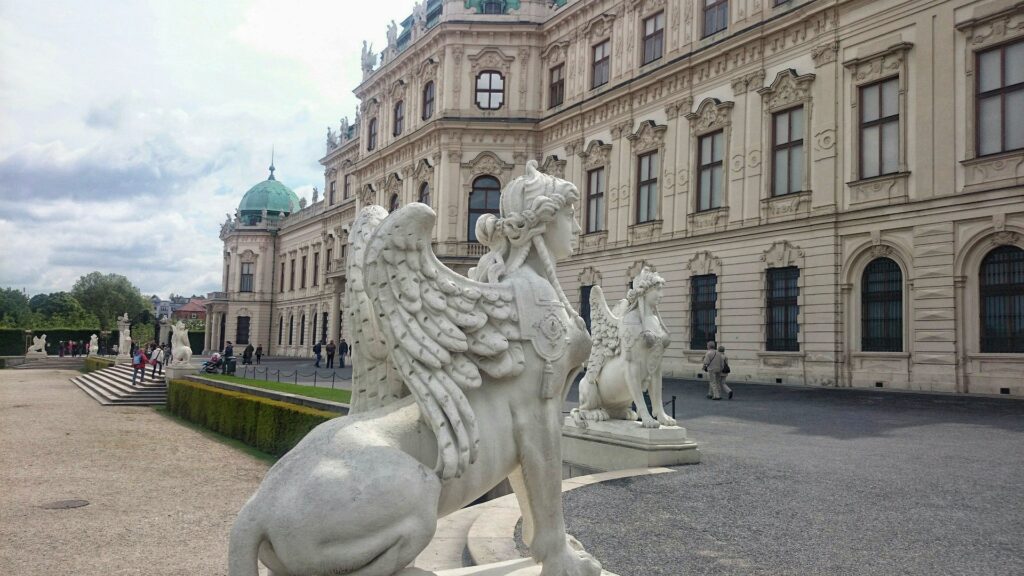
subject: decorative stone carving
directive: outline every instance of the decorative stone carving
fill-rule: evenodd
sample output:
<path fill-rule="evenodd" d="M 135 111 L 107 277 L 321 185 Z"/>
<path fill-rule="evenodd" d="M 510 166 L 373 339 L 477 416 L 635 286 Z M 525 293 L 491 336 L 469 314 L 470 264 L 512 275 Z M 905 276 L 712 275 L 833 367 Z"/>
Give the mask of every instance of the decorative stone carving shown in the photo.
<path fill-rule="evenodd" d="M 766 267 L 773 268 L 787 267 L 795 265 L 799 266 L 802 261 L 804 254 L 803 250 L 793 246 L 787 240 L 781 240 L 773 243 L 770 248 L 761 255 L 760 260 L 766 263 Z"/>
<path fill-rule="evenodd" d="M 428 81 L 436 78 L 439 63 L 437 59 L 433 57 L 431 57 L 424 60 L 416 71 L 416 77 L 424 84 Z"/>
<path fill-rule="evenodd" d="M 995 247 L 1006 245 L 1022 246 L 1022 242 L 1021 235 L 1015 232 L 1004 230 L 991 235 L 988 240 L 990 246 Z"/>
<path fill-rule="evenodd" d="M 685 114 L 689 112 L 692 106 L 693 97 L 685 97 L 667 105 L 665 109 L 667 119 L 672 120 L 677 118 L 681 114 Z"/>
<path fill-rule="evenodd" d="M 632 279 L 638 276 L 643 269 L 648 268 L 653 272 L 657 271 L 656 265 L 649 263 L 646 259 L 642 259 L 633 262 L 627 270 L 627 277 Z"/>
<path fill-rule="evenodd" d="M 610 163 L 612 144 L 605 144 L 600 140 L 593 140 L 587 147 L 585 151 L 579 154 L 583 159 L 583 166 L 585 170 L 591 170 L 606 166 Z"/>
<path fill-rule="evenodd" d="M 734 102 L 722 102 L 714 98 L 706 98 L 698 107 L 696 111 L 685 115 L 690 124 L 691 132 L 698 134 L 724 128 L 730 125 L 730 117 L 731 111 L 734 106 Z"/>
<path fill-rule="evenodd" d="M 764 216 L 769 219 L 794 215 L 808 212 L 811 204 L 811 193 L 808 191 L 766 198 L 761 201 L 764 209 Z"/>
<path fill-rule="evenodd" d="M 565 173 L 566 160 L 559 160 L 557 156 L 553 155 L 549 155 L 544 162 L 539 168 L 540 172 L 564 179 Z"/>
<path fill-rule="evenodd" d="M 985 157 L 978 159 L 973 159 L 962 162 L 965 167 L 965 192 L 971 192 L 996 188 L 1000 188 L 1024 185 L 1024 152 L 1012 152 L 993 157 Z"/>
<path fill-rule="evenodd" d="M 696 276 L 713 274 L 718 275 L 722 275 L 722 265 L 721 258 L 713 257 L 709 251 L 704 250 L 696 253 L 690 260 L 687 265 L 692 275 Z"/>
<path fill-rule="evenodd" d="M 602 273 L 591 266 L 587 266 L 582 270 L 578 276 L 578 281 L 580 285 L 585 286 L 587 285 L 592 286 L 598 285 L 602 280 Z"/>
<path fill-rule="evenodd" d="M 632 120 L 627 120 L 622 122 L 615 124 L 611 127 L 611 134 L 613 139 L 618 139 L 625 135 L 629 134 L 632 130 L 633 122 Z"/>
<path fill-rule="evenodd" d="M 374 204 L 376 197 L 376 193 L 370 185 L 365 185 L 360 191 L 358 195 L 360 203 L 364 206 Z"/>
<path fill-rule="evenodd" d="M 99 346 L 98 337 L 96 334 L 92 334 L 90 338 L 90 342 L 89 347 L 88 356 L 97 356 L 99 353 Z"/>
<path fill-rule="evenodd" d="M 34 358 L 47 356 L 46 347 L 46 334 L 39 336 L 33 336 L 33 343 L 30 345 L 25 354 L 26 358 Z"/>
<path fill-rule="evenodd" d="M 758 94 L 762 96 L 766 110 L 776 110 L 810 100 L 811 86 L 815 78 L 814 74 L 797 75 L 794 69 L 786 69 L 779 72 L 771 85 L 757 90 Z"/>
<path fill-rule="evenodd" d="M 371 563 L 378 574 L 390 574 L 409 564 L 431 540 L 438 517 L 460 510 L 509 475 L 524 515 L 524 539 L 546 573 L 598 576 L 601 565 L 565 533 L 561 501 L 561 406 L 574 374 L 588 357 L 591 342 L 584 323 L 559 287 L 554 260 L 571 256 L 573 236 L 578 230 L 572 211 L 580 196 L 573 184 L 538 172 L 532 160 L 523 176 L 511 182 L 501 194 L 501 215 L 484 215 L 480 220 L 481 239 L 491 250 L 466 277 L 446 268 L 432 251 L 431 238 L 436 216 L 428 206 L 412 202 L 388 217 L 380 206 L 364 207 L 353 226 L 346 297 L 357 296 L 364 306 L 345 306 L 360 319 L 348 325 L 363 331 L 355 335 L 352 416 L 330 420 L 315 428 L 272 468 L 235 520 L 229 547 L 229 573 L 255 574 L 259 556 L 285 574 L 366 572 Z M 409 390 L 413 400 L 397 401 L 396 390 Z M 528 216 L 520 212 L 527 207 L 547 207 Z M 381 557 L 393 569 L 379 570 Z M 283 554 L 298 547 L 303 554 Z"/>
<path fill-rule="evenodd" d="M 664 352 L 670 342 L 670 335 L 657 310 L 662 298 L 664 278 L 646 267 L 634 279 L 626 298 L 618 303 L 613 310 L 609 309 L 600 286 L 594 286 L 590 296 L 593 346 L 587 365 L 587 372 L 579 386 L 580 406 L 571 413 L 577 426 L 586 427 L 587 421 L 621 420 L 636 421 L 639 416 L 645 429 L 676 425 L 676 421 L 665 412 L 662 400 L 662 377 L 661 368 Z M 648 411 L 643 395 L 645 389 L 649 393 L 654 414 Z"/>
<path fill-rule="evenodd" d="M 875 245 L 870 248 L 870 252 L 872 259 L 876 258 L 885 257 L 892 257 L 895 251 L 891 246 L 879 244 L 880 245 Z"/>
<path fill-rule="evenodd" d="M 630 245 L 655 241 L 659 240 L 662 233 L 663 220 L 654 220 L 639 224 L 635 224 L 629 227 L 628 232 L 628 240 Z M 629 191 L 625 189 L 625 194 L 628 195 Z M 621 198 L 624 203 L 626 198 Z"/>
<path fill-rule="evenodd" d="M 554 66 L 565 61 L 570 43 L 568 40 L 561 40 L 548 45 L 541 53 L 542 60 L 550 67 Z"/>
<path fill-rule="evenodd" d="M 372 49 L 372 44 L 368 44 L 364 39 L 362 47 L 361 66 L 364 78 L 371 74 L 377 62 L 377 55 Z"/>
<path fill-rule="evenodd" d="M 188 330 L 183 321 L 179 320 L 172 326 L 171 349 L 172 359 L 171 366 L 184 367 L 190 366 L 192 351 L 189 343 L 188 334 Z"/>
<path fill-rule="evenodd" d="M 705 233 L 724 229 L 728 220 L 728 206 L 715 209 L 693 213 L 688 216 L 691 230 L 695 233 Z"/>
<path fill-rule="evenodd" d="M 574 139 L 567 142 L 564 147 L 567 155 L 580 154 L 583 148 L 584 140 L 583 138 L 577 138 L 579 139 Z"/>
<path fill-rule="evenodd" d="M 1024 7 L 1019 2 L 1006 4 L 1007 8 L 979 18 L 973 18 L 957 25 L 958 29 L 964 33 L 968 44 L 971 50 L 987 47 L 1024 34 Z"/>
<path fill-rule="evenodd" d="M 664 125 L 657 125 L 652 121 L 648 120 L 642 122 L 636 133 L 628 135 L 627 138 L 631 143 L 634 152 L 641 152 L 654 149 L 659 149 L 664 146 L 664 137 L 668 127 Z"/>
<path fill-rule="evenodd" d="M 595 17 L 584 26 L 582 35 L 592 41 L 611 36 L 612 24 L 617 15 L 613 12 L 605 12 Z"/>
<path fill-rule="evenodd" d="M 835 41 L 812 48 L 811 54 L 816 68 L 820 67 L 833 62 L 836 60 L 839 48 L 838 42 Z"/>
<path fill-rule="evenodd" d="M 852 72 L 855 82 L 859 84 L 872 82 L 882 77 L 902 70 L 907 52 L 912 48 L 913 43 L 902 42 L 874 55 L 862 58 L 855 58 L 844 62 L 844 66 Z"/>
<path fill-rule="evenodd" d="M 462 163 L 461 167 L 470 170 L 470 177 L 486 174 L 492 175 L 500 178 L 506 171 L 510 171 L 515 166 L 503 161 L 492 152 L 486 151 L 478 154 L 474 159 L 467 163 Z"/>
<path fill-rule="evenodd" d="M 758 89 L 763 83 L 765 76 L 764 70 L 762 69 L 741 76 L 733 79 L 731 83 L 734 95 L 737 96 L 744 94 L 749 90 L 754 89 Z"/>
<path fill-rule="evenodd" d="M 607 230 L 585 234 L 581 237 L 579 247 L 581 252 L 592 252 L 604 250 L 607 242 L 608 233 Z"/>
<path fill-rule="evenodd" d="M 501 49 L 494 47 L 485 47 L 475 54 L 468 56 L 472 73 L 475 77 L 481 70 L 496 70 L 501 72 L 503 76 L 508 76 L 511 64 L 515 59 L 515 57 L 504 54 Z"/>
<path fill-rule="evenodd" d="M 850 194 L 850 204 L 861 204 L 869 202 L 882 202 L 907 201 L 907 178 L 905 174 L 897 174 L 874 178 L 862 181 L 848 183 Z"/>

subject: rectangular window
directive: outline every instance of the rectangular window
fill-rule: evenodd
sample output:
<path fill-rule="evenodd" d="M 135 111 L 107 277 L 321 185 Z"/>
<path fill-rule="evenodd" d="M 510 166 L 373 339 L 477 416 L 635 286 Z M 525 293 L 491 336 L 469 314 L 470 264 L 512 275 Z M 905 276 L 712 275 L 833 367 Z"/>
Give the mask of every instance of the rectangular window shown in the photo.
<path fill-rule="evenodd" d="M 493 71 L 483 71 L 477 76 L 476 83 L 476 103 L 479 108 L 486 110 L 495 110 L 502 108 L 504 97 L 504 78 L 499 72 Z"/>
<path fill-rule="evenodd" d="M 332 263 L 332 257 L 333 249 L 329 247 L 326 252 L 326 256 L 325 269 L 326 272 L 330 272 Z"/>
<path fill-rule="evenodd" d="M 433 115 L 435 95 L 435 85 L 433 81 L 428 81 L 423 90 L 422 115 L 422 119 L 427 120 Z"/>
<path fill-rule="evenodd" d="M 776 113 L 772 116 L 773 151 L 773 161 L 772 196 L 780 196 L 794 192 L 801 191 L 803 182 L 804 158 L 803 138 L 804 132 L 804 109 L 803 106 Z"/>
<path fill-rule="evenodd" d="M 550 69 L 549 100 L 549 108 L 557 106 L 562 104 L 564 100 L 564 89 L 565 85 L 564 72 L 564 64 L 560 64 Z"/>
<path fill-rule="evenodd" d="M 283 344 L 283 318 L 282 316 L 279 320 L 278 342 L 279 345 Z"/>
<path fill-rule="evenodd" d="M 280 292 L 284 293 L 285 289 L 285 264 L 283 261 L 280 266 Z"/>
<path fill-rule="evenodd" d="M 368 127 L 367 146 L 367 150 L 370 151 L 374 150 L 376 148 L 377 140 L 377 118 L 372 118 L 369 122 Z"/>
<path fill-rule="evenodd" d="M 248 344 L 250 336 L 250 317 L 246 316 L 238 316 L 236 319 L 237 323 L 235 344 Z"/>
<path fill-rule="evenodd" d="M 708 342 L 716 340 L 717 292 L 717 275 L 711 274 L 691 277 L 691 336 L 690 349 L 695 350 L 702 350 L 706 348 Z"/>
<path fill-rule="evenodd" d="M 977 54 L 976 95 L 976 144 L 979 156 L 1017 150 L 1024 148 L 1024 40 L 991 49 Z"/>
<path fill-rule="evenodd" d="M 332 205 L 335 203 L 336 197 L 336 180 L 331 180 L 329 188 L 329 204 Z"/>
<path fill-rule="evenodd" d="M 313 261 L 313 265 L 312 286 L 318 286 L 319 284 L 318 279 L 319 275 L 320 253 L 315 251 Z"/>
<path fill-rule="evenodd" d="M 898 98 L 899 78 L 895 77 L 860 87 L 860 179 L 868 178 L 897 172 L 899 168 L 899 130 L 900 124 Z"/>
<path fill-rule="evenodd" d="M 703 19 L 703 37 L 709 36 L 726 29 L 728 26 L 728 0 L 704 0 Z"/>
<path fill-rule="evenodd" d="M 307 276 L 307 256 L 303 255 L 301 259 L 301 269 L 300 284 L 300 288 L 306 288 Z"/>
<path fill-rule="evenodd" d="M 294 317 L 291 317 L 289 321 L 288 342 L 289 346 L 293 344 L 294 328 Z"/>
<path fill-rule="evenodd" d="M 290 264 L 290 275 L 289 290 L 292 291 L 295 289 L 295 276 L 296 260 L 292 257 Z"/>
<path fill-rule="evenodd" d="M 327 337 L 328 323 L 329 315 L 328 317 L 328 312 L 323 312 L 322 315 L 321 328 L 321 332 L 320 336 L 322 341 L 326 341 Z"/>
<path fill-rule="evenodd" d="M 393 136 L 398 136 L 402 134 L 404 127 L 404 101 L 400 101 L 394 106 L 393 123 Z"/>
<path fill-rule="evenodd" d="M 610 40 L 606 40 L 594 46 L 593 47 L 592 82 L 592 88 L 596 88 L 609 82 L 610 60 Z"/>
<path fill-rule="evenodd" d="M 604 167 L 588 171 L 587 199 L 586 220 L 586 232 L 588 233 L 600 231 L 605 229 L 604 217 L 605 207 L 604 209 L 605 180 Z"/>
<path fill-rule="evenodd" d="M 252 263 L 244 262 L 241 264 L 240 283 L 239 292 L 253 292 L 253 272 L 254 264 Z"/>
<path fill-rule="evenodd" d="M 768 268 L 767 273 L 766 330 L 766 351 L 799 351 L 798 334 L 798 301 L 799 289 L 798 285 L 799 271 L 798 267 L 787 267 L 783 268 Z"/>
<path fill-rule="evenodd" d="M 347 200 L 350 198 L 351 190 L 351 176 L 346 174 L 343 181 L 343 199 Z"/>
<path fill-rule="evenodd" d="M 661 58 L 663 53 L 664 12 L 660 12 L 645 19 L 643 23 L 644 29 L 643 38 L 642 66 Z"/>
<path fill-rule="evenodd" d="M 588 331 L 591 331 L 591 304 L 590 302 L 592 289 L 593 285 L 580 285 L 580 309 L 579 313 L 584 321 Z"/>
<path fill-rule="evenodd" d="M 698 144 L 698 163 L 699 167 L 697 211 L 705 211 L 722 207 L 724 180 L 723 182 L 724 132 L 720 130 L 700 137 Z"/>
<path fill-rule="evenodd" d="M 317 340 L 318 316 L 314 313 L 312 316 L 312 329 L 311 333 L 312 341 L 316 344 Z"/>
<path fill-rule="evenodd" d="M 658 152 L 649 152 L 638 157 L 638 175 L 637 188 L 638 192 L 637 205 L 637 224 L 656 220 L 658 211 Z"/>

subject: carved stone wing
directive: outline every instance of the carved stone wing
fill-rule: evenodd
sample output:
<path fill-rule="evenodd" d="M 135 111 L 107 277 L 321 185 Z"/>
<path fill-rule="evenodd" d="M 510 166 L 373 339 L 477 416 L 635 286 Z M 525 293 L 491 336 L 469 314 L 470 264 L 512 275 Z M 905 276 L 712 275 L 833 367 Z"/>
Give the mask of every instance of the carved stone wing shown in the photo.
<path fill-rule="evenodd" d="M 587 364 L 587 369 L 596 379 L 605 362 L 619 354 L 620 345 L 619 333 L 622 319 L 609 309 L 600 286 L 593 286 L 590 297 L 591 311 L 591 334 L 593 344 L 590 357 Z M 621 304 L 615 308 L 617 312 L 622 308 Z"/>
<path fill-rule="evenodd" d="M 471 280 L 449 269 L 438 260 L 431 248 L 431 233 L 437 216 L 427 205 L 412 203 L 389 215 L 373 235 L 366 250 L 363 282 L 372 302 L 394 366 L 419 405 L 422 418 L 430 424 L 437 438 L 438 458 L 435 470 L 443 479 L 461 475 L 470 463 L 476 461 L 479 437 L 476 417 L 463 389 L 481 387 L 483 373 L 494 378 L 516 375 L 523 370 L 524 360 L 520 339 L 521 332 L 514 290 L 508 283 L 482 283 Z"/>
<path fill-rule="evenodd" d="M 353 373 L 352 396 L 350 413 L 354 414 L 371 410 L 384 406 L 408 394 L 388 357 L 388 347 L 365 286 L 364 256 L 371 237 L 388 214 L 384 207 L 373 205 L 363 209 L 353 224 L 349 233 L 350 255 L 347 261 L 345 303 L 349 334 L 352 339 L 351 350 Z"/>

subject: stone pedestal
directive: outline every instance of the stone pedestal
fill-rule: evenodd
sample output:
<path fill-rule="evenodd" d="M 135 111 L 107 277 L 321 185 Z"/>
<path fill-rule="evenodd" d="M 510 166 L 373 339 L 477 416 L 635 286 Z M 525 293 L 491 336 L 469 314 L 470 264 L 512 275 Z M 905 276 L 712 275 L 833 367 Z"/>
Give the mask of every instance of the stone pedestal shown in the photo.
<path fill-rule="evenodd" d="M 119 353 L 115 359 L 115 365 L 128 364 L 132 364 L 132 356 L 129 354 L 123 354 Z"/>
<path fill-rule="evenodd" d="M 531 559 L 525 558 L 518 560 L 513 560 L 483 565 L 435 571 L 429 571 L 416 568 L 407 568 L 397 573 L 396 576 L 539 576 L 542 568 Z M 601 576 L 616 576 L 615 574 L 602 570 Z"/>
<path fill-rule="evenodd" d="M 199 369 L 199 366 L 191 364 L 174 364 L 164 365 L 164 376 L 167 383 L 174 379 L 179 379 L 185 376 L 195 375 Z"/>
<path fill-rule="evenodd" d="M 49 355 L 44 351 L 27 351 L 25 355 L 25 359 L 32 359 L 45 358 Z"/>
<path fill-rule="evenodd" d="M 571 417 L 566 417 L 562 429 L 562 461 L 570 467 L 579 467 L 586 471 L 606 471 L 700 463 L 700 454 L 697 443 L 687 438 L 686 428 L 678 427 L 643 428 L 641 423 L 616 420 L 589 423 L 587 428 L 578 427 Z"/>

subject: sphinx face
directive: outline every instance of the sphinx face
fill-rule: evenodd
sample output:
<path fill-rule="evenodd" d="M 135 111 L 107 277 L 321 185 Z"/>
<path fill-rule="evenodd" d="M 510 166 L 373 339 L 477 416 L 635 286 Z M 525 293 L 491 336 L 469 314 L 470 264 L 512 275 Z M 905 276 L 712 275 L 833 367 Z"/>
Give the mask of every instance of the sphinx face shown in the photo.
<path fill-rule="evenodd" d="M 581 230 L 576 218 L 575 206 L 570 203 L 562 207 L 552 221 L 548 223 L 543 235 L 547 248 L 555 260 L 561 260 L 571 256 L 575 242 Z"/>
<path fill-rule="evenodd" d="M 646 300 L 649 307 L 655 308 L 659 306 L 662 300 L 663 295 L 662 286 L 657 285 L 648 289 L 645 295 Z"/>

